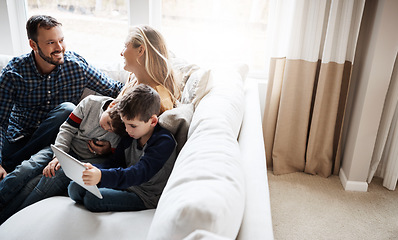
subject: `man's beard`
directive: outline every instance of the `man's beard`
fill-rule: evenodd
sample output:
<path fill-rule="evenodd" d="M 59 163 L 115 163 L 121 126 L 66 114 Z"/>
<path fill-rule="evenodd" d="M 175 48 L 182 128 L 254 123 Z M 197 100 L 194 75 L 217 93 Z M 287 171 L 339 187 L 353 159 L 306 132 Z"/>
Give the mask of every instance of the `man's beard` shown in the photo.
<path fill-rule="evenodd" d="M 37 44 L 39 56 L 45 61 L 48 63 L 58 66 L 56 65 L 62 65 L 64 63 L 64 59 L 63 58 L 60 60 L 53 60 L 51 57 L 45 56 L 43 52 L 39 46 Z M 59 53 L 62 51 L 55 51 L 57 52 L 53 52 L 49 55 L 51 56 L 51 54 L 55 53 Z"/>

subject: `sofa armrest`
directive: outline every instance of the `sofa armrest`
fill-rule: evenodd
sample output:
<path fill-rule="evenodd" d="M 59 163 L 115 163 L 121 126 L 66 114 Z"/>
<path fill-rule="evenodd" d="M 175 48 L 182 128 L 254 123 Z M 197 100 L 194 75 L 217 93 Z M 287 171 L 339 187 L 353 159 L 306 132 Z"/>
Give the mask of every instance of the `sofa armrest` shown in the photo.
<path fill-rule="evenodd" d="M 243 219 L 237 240 L 262 239 L 273 239 L 273 234 L 271 213 L 265 154 L 262 129 L 258 89 L 257 84 L 254 80 L 247 79 L 245 83 L 245 111 L 240 133 L 238 138 L 241 154 L 242 162 L 246 185 L 246 201 Z"/>

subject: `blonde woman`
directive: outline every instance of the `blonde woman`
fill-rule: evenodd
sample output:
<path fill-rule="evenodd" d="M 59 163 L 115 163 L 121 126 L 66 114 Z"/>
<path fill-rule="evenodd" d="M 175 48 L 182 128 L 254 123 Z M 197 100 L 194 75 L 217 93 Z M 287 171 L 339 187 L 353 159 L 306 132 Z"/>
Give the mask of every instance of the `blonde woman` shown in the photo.
<path fill-rule="evenodd" d="M 126 90 L 138 84 L 144 84 L 148 85 L 154 89 L 159 93 L 161 104 L 160 113 L 173 108 L 180 97 L 181 93 L 173 73 L 168 57 L 168 52 L 165 41 L 160 32 L 149 26 L 135 26 L 131 28 L 121 55 L 125 60 L 124 70 L 131 72 L 130 77 L 121 91 L 117 98 L 120 99 Z M 109 142 L 103 141 L 89 141 L 90 151 L 102 154 L 110 152 L 110 146 Z M 114 104 L 113 102 L 110 106 L 111 108 Z"/>
<path fill-rule="evenodd" d="M 131 28 L 130 32 L 127 38 L 124 49 L 121 53 L 125 60 L 125 64 L 124 69 L 132 73 L 129 79 L 119 95 L 119 97 L 123 95 L 128 88 L 138 84 L 145 84 L 150 86 L 159 93 L 161 100 L 161 113 L 174 107 L 181 94 L 180 90 L 174 76 L 168 57 L 168 52 L 165 41 L 160 32 L 149 26 L 136 26 Z"/>

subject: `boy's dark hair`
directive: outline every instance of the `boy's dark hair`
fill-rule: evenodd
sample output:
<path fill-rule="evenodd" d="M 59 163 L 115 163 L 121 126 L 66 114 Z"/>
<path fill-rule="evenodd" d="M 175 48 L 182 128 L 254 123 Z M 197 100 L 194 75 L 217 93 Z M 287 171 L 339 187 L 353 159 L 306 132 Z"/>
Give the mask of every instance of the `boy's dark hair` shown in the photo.
<path fill-rule="evenodd" d="M 47 30 L 57 26 L 62 26 L 62 24 L 60 23 L 54 18 L 50 16 L 44 15 L 35 15 L 31 17 L 27 20 L 26 27 L 28 38 L 29 39 L 31 39 L 37 43 L 38 31 L 39 28 L 41 27 Z"/>
<path fill-rule="evenodd" d="M 119 104 L 117 106 L 118 111 L 121 116 L 130 120 L 137 118 L 141 121 L 147 122 L 153 115 L 159 115 L 160 111 L 160 97 L 158 93 L 154 89 L 147 85 L 143 84 L 139 84 L 127 90 L 120 100 Z"/>
<path fill-rule="evenodd" d="M 113 132 L 120 136 L 123 136 L 127 134 L 126 129 L 125 131 L 125 126 L 123 122 L 120 117 L 117 107 L 112 107 L 109 111 L 108 113 L 111 120 L 111 124 L 112 126 Z"/>

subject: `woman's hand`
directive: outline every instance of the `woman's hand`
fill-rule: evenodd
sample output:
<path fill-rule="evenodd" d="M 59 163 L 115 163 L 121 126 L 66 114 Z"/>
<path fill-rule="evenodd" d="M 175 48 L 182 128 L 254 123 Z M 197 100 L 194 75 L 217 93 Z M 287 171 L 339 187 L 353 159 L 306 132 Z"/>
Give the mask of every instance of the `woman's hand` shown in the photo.
<path fill-rule="evenodd" d="M 93 140 L 89 140 L 88 143 L 88 147 L 91 152 L 97 155 L 102 155 L 107 154 L 111 152 L 111 146 L 109 141 Z"/>
<path fill-rule="evenodd" d="M 43 175 L 46 177 L 50 177 L 55 176 L 55 171 L 59 170 L 61 166 L 57 158 L 56 157 L 51 161 L 49 162 L 47 166 L 43 169 Z"/>
<path fill-rule="evenodd" d="M 87 169 L 84 172 L 83 170 L 83 174 L 82 178 L 85 185 L 95 185 L 99 183 L 101 179 L 101 176 L 102 174 L 100 170 L 89 163 L 85 163 L 84 165 L 85 165 Z"/>

